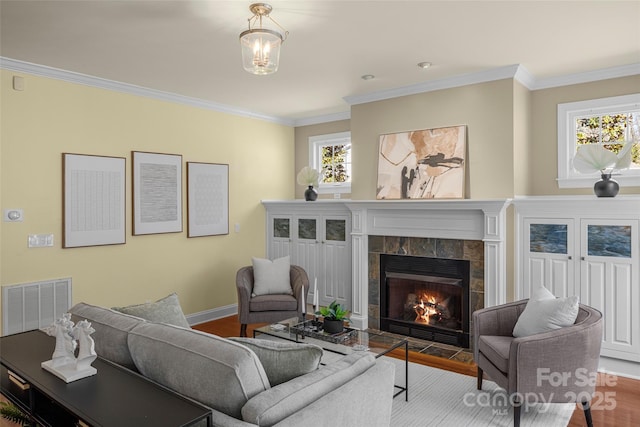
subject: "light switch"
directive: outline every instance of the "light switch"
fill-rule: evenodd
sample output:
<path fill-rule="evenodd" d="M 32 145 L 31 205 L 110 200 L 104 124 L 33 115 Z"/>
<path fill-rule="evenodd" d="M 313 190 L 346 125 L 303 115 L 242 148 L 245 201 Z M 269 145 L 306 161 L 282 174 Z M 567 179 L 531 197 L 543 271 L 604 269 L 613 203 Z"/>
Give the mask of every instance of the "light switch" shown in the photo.
<path fill-rule="evenodd" d="M 236 223 L 234 228 L 236 233 L 239 233 L 240 231 L 240 224 L 238 223 Z"/>

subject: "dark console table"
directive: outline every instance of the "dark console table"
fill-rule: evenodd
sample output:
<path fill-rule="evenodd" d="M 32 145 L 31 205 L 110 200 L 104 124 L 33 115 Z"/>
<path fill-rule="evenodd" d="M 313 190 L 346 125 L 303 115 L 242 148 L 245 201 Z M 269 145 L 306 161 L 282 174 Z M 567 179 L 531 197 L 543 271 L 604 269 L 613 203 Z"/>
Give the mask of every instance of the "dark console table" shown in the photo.
<path fill-rule="evenodd" d="M 175 393 L 127 369 L 100 358 L 92 364 L 97 370 L 97 374 L 68 384 L 41 368 L 41 362 L 51 359 L 56 340 L 40 331 L 31 331 L 0 338 L 1 392 L 23 411 L 31 415 L 37 423 L 46 426 L 111 426 L 115 427 L 172 426 L 189 426 L 206 419 L 206 426 L 211 426 L 212 422 L 210 409 Z"/>

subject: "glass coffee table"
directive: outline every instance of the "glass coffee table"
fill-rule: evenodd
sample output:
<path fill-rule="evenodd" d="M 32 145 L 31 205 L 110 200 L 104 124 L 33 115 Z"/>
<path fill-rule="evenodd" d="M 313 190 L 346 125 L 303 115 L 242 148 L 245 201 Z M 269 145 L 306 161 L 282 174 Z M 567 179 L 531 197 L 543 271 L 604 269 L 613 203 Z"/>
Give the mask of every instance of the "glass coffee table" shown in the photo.
<path fill-rule="evenodd" d="M 347 327 L 343 333 L 331 335 L 319 330 L 318 323 L 314 319 L 302 321 L 298 318 L 291 318 L 259 328 L 254 329 L 253 336 L 255 338 L 264 335 L 288 341 L 300 343 L 309 343 L 317 345 L 327 352 L 339 355 L 347 355 L 357 352 L 366 351 L 373 354 L 376 359 L 395 350 L 402 352 L 404 348 L 405 374 L 404 386 L 394 385 L 398 391 L 394 394 L 394 398 L 403 393 L 405 394 L 405 400 L 408 401 L 408 340 L 373 331 L 364 331 Z M 330 363 L 323 356 L 323 364 Z"/>

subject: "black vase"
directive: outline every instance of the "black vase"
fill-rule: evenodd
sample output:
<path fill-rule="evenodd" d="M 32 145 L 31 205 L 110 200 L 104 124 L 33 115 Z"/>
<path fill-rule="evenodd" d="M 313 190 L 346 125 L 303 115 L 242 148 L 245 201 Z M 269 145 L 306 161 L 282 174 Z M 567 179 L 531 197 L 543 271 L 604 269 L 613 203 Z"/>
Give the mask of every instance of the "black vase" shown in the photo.
<path fill-rule="evenodd" d="M 601 176 L 601 180 L 596 182 L 594 185 L 594 192 L 597 197 L 614 197 L 618 194 L 619 188 L 619 184 L 615 180 L 611 179 L 611 174 L 604 174 L 604 172 Z"/>
<path fill-rule="evenodd" d="M 308 185 L 308 189 L 306 189 L 304 193 L 305 199 L 307 201 L 314 201 L 317 199 L 318 195 L 317 191 L 314 189 L 312 185 Z"/>
<path fill-rule="evenodd" d="M 343 322 L 342 320 L 330 320 L 324 319 L 323 324 L 323 330 L 328 333 L 330 334 L 334 334 L 342 332 L 344 327 Z"/>

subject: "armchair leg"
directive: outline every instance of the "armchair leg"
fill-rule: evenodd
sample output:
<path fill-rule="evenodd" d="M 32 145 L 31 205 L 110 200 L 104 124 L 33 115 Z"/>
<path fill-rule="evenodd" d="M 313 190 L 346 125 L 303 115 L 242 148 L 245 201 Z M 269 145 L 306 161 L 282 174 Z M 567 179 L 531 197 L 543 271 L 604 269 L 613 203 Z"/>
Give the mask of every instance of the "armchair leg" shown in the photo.
<path fill-rule="evenodd" d="M 521 403 L 516 399 L 513 404 L 514 422 L 514 427 L 519 427 L 520 425 L 521 411 Z"/>
<path fill-rule="evenodd" d="M 247 337 L 247 324 L 241 324 L 240 335 L 240 337 Z"/>
<path fill-rule="evenodd" d="M 483 371 L 479 366 L 477 369 L 477 389 L 480 390 L 482 389 L 483 375 Z"/>
<path fill-rule="evenodd" d="M 583 401 L 582 404 L 585 417 L 586 421 L 588 427 L 593 427 L 593 423 L 590 408 L 590 403 L 587 401 Z"/>

